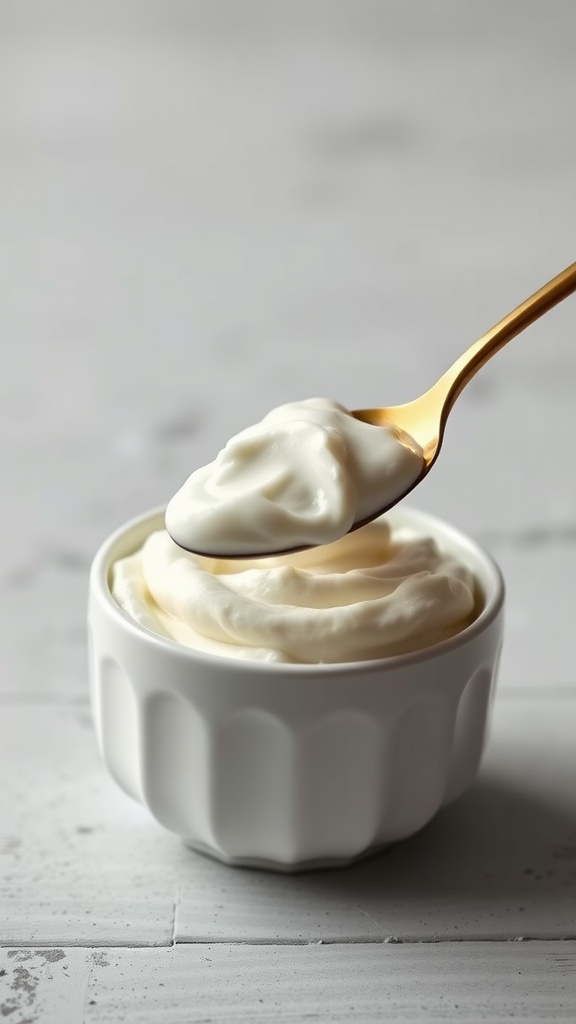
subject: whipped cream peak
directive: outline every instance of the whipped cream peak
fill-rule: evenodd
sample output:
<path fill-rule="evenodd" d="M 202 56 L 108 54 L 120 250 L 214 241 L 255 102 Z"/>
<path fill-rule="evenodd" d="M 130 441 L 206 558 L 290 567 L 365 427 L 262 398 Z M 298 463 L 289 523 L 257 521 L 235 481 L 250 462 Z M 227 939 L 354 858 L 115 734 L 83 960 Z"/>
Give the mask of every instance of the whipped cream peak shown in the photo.
<path fill-rule="evenodd" d="M 213 462 L 193 473 L 171 500 L 166 511 L 166 528 L 176 543 L 188 550 L 223 556 L 241 556 L 330 543 L 347 533 L 355 525 L 392 503 L 413 485 L 423 469 L 423 453 L 415 441 L 389 427 L 374 426 L 356 419 L 343 405 L 327 399 L 316 398 L 282 405 L 266 415 L 260 423 L 246 429 L 231 439 Z"/>

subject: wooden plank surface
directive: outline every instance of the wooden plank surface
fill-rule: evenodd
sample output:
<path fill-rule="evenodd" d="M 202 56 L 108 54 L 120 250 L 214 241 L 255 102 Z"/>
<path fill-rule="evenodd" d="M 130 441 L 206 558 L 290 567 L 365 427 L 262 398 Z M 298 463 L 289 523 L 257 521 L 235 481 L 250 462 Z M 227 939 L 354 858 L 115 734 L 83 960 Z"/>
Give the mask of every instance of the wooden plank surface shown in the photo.
<path fill-rule="evenodd" d="M 16 949 L 0 951 L 0 1012 L 13 1024 L 117 1024 L 121 1021 L 127 1024 L 221 1024 L 245 1021 L 251 1024 L 297 1024 L 310 1020 L 336 1024 L 405 1024 L 438 1024 L 445 1021 L 490 1022 L 520 1020 L 525 1024 L 573 1022 L 576 999 L 576 943 L 533 943 L 451 943 L 415 945 L 373 944 L 293 947 L 271 945 L 264 947 L 234 945 L 178 946 L 163 950 Z"/>
<path fill-rule="evenodd" d="M 98 757 L 88 708 L 70 705 L 28 706 L 0 706 L 0 756 L 2 784 L 0 791 L 0 915 L 2 944 L 83 942 L 89 944 L 168 944 L 172 939 L 180 847 L 173 837 L 151 824 L 143 808 L 122 794 L 108 778 Z"/>
<path fill-rule="evenodd" d="M 576 671 L 573 636 L 576 607 L 576 597 L 571 582 L 576 573 L 576 539 L 542 529 L 534 528 L 516 537 L 503 537 L 499 530 L 479 532 L 480 537 L 498 562 L 504 575 L 506 591 L 505 639 L 500 666 L 499 681 L 500 692 L 528 689 L 543 696 L 553 696 L 555 689 L 576 690 Z"/>

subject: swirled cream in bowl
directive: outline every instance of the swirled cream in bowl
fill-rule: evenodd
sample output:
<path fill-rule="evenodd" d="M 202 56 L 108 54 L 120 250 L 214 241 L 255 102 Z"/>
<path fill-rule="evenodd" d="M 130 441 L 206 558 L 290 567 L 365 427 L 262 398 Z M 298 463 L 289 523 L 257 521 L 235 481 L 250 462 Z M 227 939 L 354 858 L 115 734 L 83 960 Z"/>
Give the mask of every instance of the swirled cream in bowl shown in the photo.
<path fill-rule="evenodd" d="M 240 561 L 209 559 L 181 550 L 164 529 L 151 533 L 139 551 L 112 566 L 112 592 L 119 605 L 135 620 L 160 635 L 197 650 L 226 657 L 277 663 L 341 663 L 408 654 L 457 634 L 474 619 L 476 604 L 476 583 L 472 571 L 452 554 L 442 551 L 434 539 L 407 527 L 392 528 L 389 518 L 383 518 L 328 545 L 285 556 Z"/>
<path fill-rule="evenodd" d="M 93 563 L 90 588 L 91 680 L 95 724 L 105 763 L 123 789 L 147 805 L 157 820 L 193 847 L 230 863 L 260 865 L 286 870 L 346 863 L 414 833 L 471 784 L 479 765 L 502 639 L 503 583 L 495 563 L 479 546 L 452 527 L 425 514 L 398 506 L 382 519 L 320 547 L 284 556 L 248 559 L 207 558 L 180 549 L 166 531 L 163 512 L 150 513 L 124 526 L 103 545 Z"/>

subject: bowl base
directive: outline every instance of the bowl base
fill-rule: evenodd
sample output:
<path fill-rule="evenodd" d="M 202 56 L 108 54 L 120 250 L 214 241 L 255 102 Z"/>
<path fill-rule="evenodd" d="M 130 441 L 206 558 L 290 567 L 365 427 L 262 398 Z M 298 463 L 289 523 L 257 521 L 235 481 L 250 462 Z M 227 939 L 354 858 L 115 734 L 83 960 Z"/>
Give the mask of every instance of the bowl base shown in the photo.
<path fill-rule="evenodd" d="M 239 857 L 229 856 L 199 841 L 193 840 L 183 840 L 185 846 L 193 851 L 230 866 L 265 870 L 291 874 L 322 869 L 337 869 L 347 867 L 389 850 L 396 846 L 395 841 L 372 846 L 358 854 L 340 858 L 334 857 L 314 858 L 293 863 L 288 863 L 265 858 L 253 857 Z"/>

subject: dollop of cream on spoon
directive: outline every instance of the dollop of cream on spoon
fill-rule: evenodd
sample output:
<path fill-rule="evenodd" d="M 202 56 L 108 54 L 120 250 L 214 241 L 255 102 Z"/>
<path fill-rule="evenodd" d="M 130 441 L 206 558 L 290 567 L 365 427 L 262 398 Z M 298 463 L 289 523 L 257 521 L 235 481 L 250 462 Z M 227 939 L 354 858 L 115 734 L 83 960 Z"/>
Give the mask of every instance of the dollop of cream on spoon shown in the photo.
<path fill-rule="evenodd" d="M 195 471 L 167 505 L 166 527 L 174 542 L 190 551 L 221 557 L 245 557 L 331 543 L 349 532 L 351 528 L 389 505 L 410 488 L 420 476 L 424 463 L 422 450 L 412 438 L 389 427 L 372 425 L 356 419 L 346 407 L 322 397 L 282 405 L 231 439 L 213 462 Z"/>

